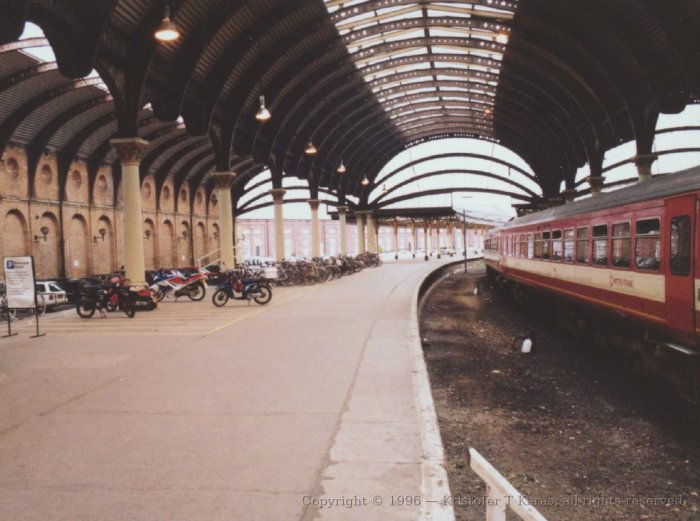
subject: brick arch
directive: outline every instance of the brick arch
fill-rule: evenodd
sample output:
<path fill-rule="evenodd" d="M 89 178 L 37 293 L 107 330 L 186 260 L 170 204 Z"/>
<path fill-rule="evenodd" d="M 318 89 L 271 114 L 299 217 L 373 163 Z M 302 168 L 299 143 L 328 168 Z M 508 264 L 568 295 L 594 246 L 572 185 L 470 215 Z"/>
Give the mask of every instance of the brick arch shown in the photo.
<path fill-rule="evenodd" d="M 116 264 L 114 256 L 115 246 L 115 240 L 113 224 L 108 216 L 103 215 L 97 220 L 97 225 L 93 233 L 94 272 L 98 274 L 105 274 L 113 272 Z M 102 239 L 102 230 L 105 230 L 104 239 Z"/>
<path fill-rule="evenodd" d="M 160 250 L 159 263 L 161 267 L 175 267 L 177 264 L 176 255 L 177 257 L 176 244 L 177 240 L 175 236 L 175 228 L 171 220 L 167 219 L 162 222 L 161 233 L 159 239 L 159 252 Z"/>
<path fill-rule="evenodd" d="M 61 271 L 61 262 L 58 247 L 60 239 L 60 231 L 57 217 L 53 212 L 47 211 L 41 215 L 34 233 L 39 239 L 35 242 L 33 251 L 35 260 L 35 265 L 36 275 L 38 279 L 46 279 L 58 277 Z M 42 228 L 47 230 L 46 239 L 43 240 Z"/>
<path fill-rule="evenodd" d="M 67 260 L 66 271 L 69 277 L 74 278 L 86 277 L 90 272 L 88 260 L 89 250 L 89 241 L 87 221 L 83 215 L 76 213 L 71 217 L 68 228 L 66 247 L 66 258 Z"/>
<path fill-rule="evenodd" d="M 178 246 L 179 256 L 177 265 L 181 266 L 192 265 L 192 260 L 191 248 L 192 240 L 192 232 L 189 223 L 183 219 L 178 228 Z"/>
<path fill-rule="evenodd" d="M 209 250 L 205 222 L 200 221 L 196 224 L 195 231 L 194 243 L 195 255 L 195 261 L 200 258 L 207 254 Z"/>
<path fill-rule="evenodd" d="M 158 236 L 154 222 L 149 218 L 144 220 L 143 228 L 144 236 L 143 240 L 144 246 L 144 253 L 145 269 L 149 270 L 153 270 L 157 269 L 156 263 L 157 261 L 157 248 Z"/>
<path fill-rule="evenodd" d="M 30 253 L 28 232 L 27 225 L 27 220 L 24 214 L 18 209 L 12 209 L 6 213 L 3 222 L 2 245 L 2 256 L 16 256 L 27 255 Z"/>

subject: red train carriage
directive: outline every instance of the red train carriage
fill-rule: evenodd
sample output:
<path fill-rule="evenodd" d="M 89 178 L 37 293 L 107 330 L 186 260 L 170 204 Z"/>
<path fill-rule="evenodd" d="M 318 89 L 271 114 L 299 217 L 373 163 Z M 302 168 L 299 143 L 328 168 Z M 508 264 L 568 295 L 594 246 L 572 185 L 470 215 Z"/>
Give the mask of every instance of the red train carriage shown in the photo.
<path fill-rule="evenodd" d="M 627 331 L 622 343 L 640 357 L 648 368 L 673 380 L 681 386 L 684 393 L 697 399 L 700 394 L 698 378 L 700 361 L 700 281 L 696 274 L 696 260 L 700 255 L 698 220 L 700 193 L 700 166 L 657 178 L 609 193 L 520 217 L 487 234 L 484 254 L 489 276 L 540 289 L 563 299 L 562 312 L 574 312 L 578 327 L 601 327 L 591 321 L 607 320 L 607 330 Z"/>

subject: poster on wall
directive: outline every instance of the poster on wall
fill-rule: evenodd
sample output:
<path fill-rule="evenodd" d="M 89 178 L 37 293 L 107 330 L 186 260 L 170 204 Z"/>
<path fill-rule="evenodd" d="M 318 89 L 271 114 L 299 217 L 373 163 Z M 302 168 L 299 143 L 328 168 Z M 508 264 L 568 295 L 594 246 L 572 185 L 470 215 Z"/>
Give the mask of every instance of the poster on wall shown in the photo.
<path fill-rule="evenodd" d="M 17 256 L 15 257 L 4 257 L 3 264 L 5 268 L 5 274 L 6 292 L 8 307 L 12 309 L 30 309 L 36 307 L 36 292 L 33 257 L 29 256 Z"/>

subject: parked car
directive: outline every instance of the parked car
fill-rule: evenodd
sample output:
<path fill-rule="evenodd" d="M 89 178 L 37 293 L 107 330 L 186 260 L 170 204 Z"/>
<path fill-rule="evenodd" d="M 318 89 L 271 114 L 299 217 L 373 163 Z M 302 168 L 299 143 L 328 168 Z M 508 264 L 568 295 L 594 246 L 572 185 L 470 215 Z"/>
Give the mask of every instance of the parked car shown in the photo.
<path fill-rule="evenodd" d="M 66 291 L 61 288 L 56 281 L 36 281 L 36 291 L 38 295 L 43 295 L 47 308 L 50 308 L 68 303 L 68 297 Z"/>

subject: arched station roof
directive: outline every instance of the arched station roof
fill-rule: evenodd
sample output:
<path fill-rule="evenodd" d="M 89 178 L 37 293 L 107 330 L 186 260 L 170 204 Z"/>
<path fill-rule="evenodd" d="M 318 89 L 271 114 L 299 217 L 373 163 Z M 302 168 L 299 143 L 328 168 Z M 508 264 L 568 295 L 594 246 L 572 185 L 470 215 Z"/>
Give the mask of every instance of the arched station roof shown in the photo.
<path fill-rule="evenodd" d="M 363 177 L 374 183 L 384 164 L 413 144 L 446 137 L 475 137 L 496 142 L 514 151 L 529 164 L 545 198 L 557 195 L 562 183 L 574 190 L 577 169 L 588 163 L 594 176 L 600 170 L 605 151 L 625 141 L 636 141 L 638 154 L 650 153 L 658 114 L 678 112 L 700 98 L 700 0 L 475 0 L 469 1 L 345 0 L 0 0 L 0 147 L 14 142 L 28 147 L 30 172 L 43 151 L 54 150 L 65 173 L 74 158 L 86 159 L 92 176 L 101 164 L 114 164 L 116 156 L 109 146 L 109 138 L 139 136 L 151 141 L 142 163 L 142 174 L 154 174 L 159 185 L 171 175 L 177 185 L 207 183 L 210 171 L 235 170 L 238 176 L 233 195 L 240 196 L 251 178 L 270 167 L 274 186 L 281 186 L 282 175 L 307 180 L 313 198 L 320 188 L 363 199 Z M 42 63 L 22 51 L 47 42 L 40 39 L 17 41 L 28 21 L 40 26 L 55 54 L 57 63 Z M 174 42 L 160 43 L 152 37 L 167 7 L 182 36 Z M 273 117 L 262 125 L 254 117 L 263 94 Z M 310 139 L 319 151 L 311 157 L 303 152 Z M 90 74 L 94 69 L 109 89 L 105 92 Z M 348 172 L 336 172 L 341 160 Z"/>

